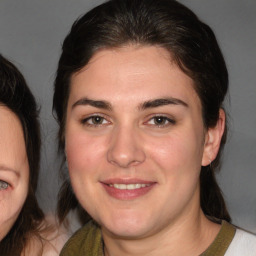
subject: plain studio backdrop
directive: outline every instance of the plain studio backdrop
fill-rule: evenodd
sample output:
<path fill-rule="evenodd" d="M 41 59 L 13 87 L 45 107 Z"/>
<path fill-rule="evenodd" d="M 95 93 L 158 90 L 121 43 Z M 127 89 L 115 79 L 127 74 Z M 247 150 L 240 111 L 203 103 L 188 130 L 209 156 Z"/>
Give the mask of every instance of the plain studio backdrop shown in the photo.
<path fill-rule="evenodd" d="M 221 171 L 218 178 L 234 223 L 244 228 L 256 233 L 256 102 L 256 0 L 217 0 L 213 1 L 199 0 L 181 0 L 180 2 L 191 8 L 199 17 L 213 28 L 225 58 L 229 72 L 230 82 L 229 98 L 226 102 L 226 108 L 230 116 L 229 120 L 230 130 L 228 142 L 226 146 Z M 45 212 L 54 211 L 57 198 L 57 192 L 60 186 L 59 173 L 60 159 L 57 158 L 57 126 L 52 114 L 52 107 L 53 85 L 62 42 L 76 19 L 93 7 L 103 2 L 99 0 L 78 0 L 74 1 L 66 0 L 0 0 L 0 52 L 12 61 L 21 70 L 37 100 L 41 109 L 40 113 L 43 143 L 42 148 L 41 170 L 38 195 L 39 201 Z"/>

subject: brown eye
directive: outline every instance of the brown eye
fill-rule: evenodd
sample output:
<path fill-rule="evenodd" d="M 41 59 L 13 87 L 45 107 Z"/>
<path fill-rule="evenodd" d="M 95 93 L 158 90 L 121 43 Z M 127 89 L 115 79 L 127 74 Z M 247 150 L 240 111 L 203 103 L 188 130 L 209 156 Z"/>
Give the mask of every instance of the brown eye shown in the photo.
<path fill-rule="evenodd" d="M 109 121 L 105 118 L 103 116 L 97 115 L 93 115 L 91 116 L 90 116 L 82 120 L 81 121 L 82 124 L 88 126 L 92 126 L 96 127 L 98 126 L 105 125 L 109 124 Z"/>
<path fill-rule="evenodd" d="M 104 118 L 100 116 L 94 116 L 92 117 L 91 118 L 91 123 L 95 125 L 103 124 Z"/>
<path fill-rule="evenodd" d="M 169 118 L 165 116 L 159 115 L 153 117 L 146 123 L 151 126 L 155 126 L 160 128 L 162 127 L 166 127 L 170 125 L 175 124 L 175 121 L 174 120 Z"/>
<path fill-rule="evenodd" d="M 160 116 L 155 117 L 153 119 L 155 124 L 158 125 L 165 125 L 168 121 L 166 117 Z"/>

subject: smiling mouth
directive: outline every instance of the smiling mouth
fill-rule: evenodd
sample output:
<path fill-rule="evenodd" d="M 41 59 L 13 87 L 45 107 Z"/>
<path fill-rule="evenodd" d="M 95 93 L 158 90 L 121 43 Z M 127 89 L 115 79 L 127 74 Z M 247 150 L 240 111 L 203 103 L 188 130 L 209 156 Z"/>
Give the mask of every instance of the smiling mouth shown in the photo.
<path fill-rule="evenodd" d="M 124 190 L 133 190 L 143 188 L 148 187 L 152 184 L 140 184 L 136 183 L 138 184 L 108 184 L 108 186 L 113 187 L 117 189 Z"/>
<path fill-rule="evenodd" d="M 105 189 L 105 190 L 109 196 L 116 198 L 115 199 L 128 201 L 126 200 L 132 200 L 140 197 L 146 194 L 154 188 L 156 184 L 156 182 L 152 182 L 135 180 L 126 181 L 116 179 L 118 180 L 110 180 L 102 182 L 101 183 Z"/>

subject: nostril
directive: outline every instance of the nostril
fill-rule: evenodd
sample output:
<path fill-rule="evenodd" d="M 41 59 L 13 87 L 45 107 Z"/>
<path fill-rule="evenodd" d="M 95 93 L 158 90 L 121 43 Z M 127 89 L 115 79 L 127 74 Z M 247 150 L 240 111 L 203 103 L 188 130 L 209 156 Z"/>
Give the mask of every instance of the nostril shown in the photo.
<path fill-rule="evenodd" d="M 120 167 L 125 168 L 132 166 L 135 166 L 145 161 L 145 155 L 143 151 L 142 150 L 134 149 L 134 150 L 128 153 L 128 151 L 125 155 L 125 153 L 118 152 L 113 150 L 109 150 L 107 156 L 108 162 L 114 165 L 116 165 Z"/>

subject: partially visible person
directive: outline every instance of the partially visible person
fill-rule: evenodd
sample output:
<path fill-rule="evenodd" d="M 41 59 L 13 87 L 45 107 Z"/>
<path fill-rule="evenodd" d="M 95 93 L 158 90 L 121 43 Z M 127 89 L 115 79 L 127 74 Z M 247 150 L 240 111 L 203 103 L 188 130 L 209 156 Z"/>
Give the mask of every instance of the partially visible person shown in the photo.
<path fill-rule="evenodd" d="M 40 149 L 40 130 L 38 120 L 38 112 L 35 100 L 22 75 L 15 66 L 0 54 L 0 256 L 21 256 L 58 255 L 63 242 L 56 226 L 50 221 L 46 221 L 43 211 L 39 207 L 35 194 L 36 190 L 39 171 Z"/>
<path fill-rule="evenodd" d="M 70 210 L 81 206 L 92 220 L 85 224 L 66 244 L 61 252 L 61 256 L 91 255 L 96 256 L 116 256 L 203 255 L 256 256 L 256 237 L 233 226 L 220 189 L 214 174 L 219 167 L 221 154 L 226 138 L 226 116 L 223 104 L 228 90 L 228 74 L 224 59 L 214 34 L 210 27 L 199 20 L 193 12 L 175 0 L 110 0 L 88 12 L 74 23 L 70 32 L 64 40 L 56 78 L 53 105 L 59 124 L 59 146 L 67 163 L 69 174 L 60 192 L 59 209 L 59 217 L 62 222 Z"/>

